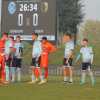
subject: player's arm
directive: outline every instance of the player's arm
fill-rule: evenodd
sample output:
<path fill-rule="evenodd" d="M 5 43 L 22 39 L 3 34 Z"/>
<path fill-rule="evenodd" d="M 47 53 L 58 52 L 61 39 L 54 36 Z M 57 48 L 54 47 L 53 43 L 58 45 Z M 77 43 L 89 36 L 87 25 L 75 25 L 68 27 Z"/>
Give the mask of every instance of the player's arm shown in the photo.
<path fill-rule="evenodd" d="M 66 63 L 68 63 L 69 59 L 73 57 L 73 51 L 72 49 L 67 57 L 67 59 Z"/>
<path fill-rule="evenodd" d="M 91 49 L 91 65 L 93 63 L 94 57 L 93 49 L 91 47 L 90 51 Z"/>
<path fill-rule="evenodd" d="M 20 52 L 23 57 L 23 51 L 24 47 L 22 43 L 21 44 L 21 45 L 19 49 Z"/>
<path fill-rule="evenodd" d="M 79 53 L 76 58 L 75 63 L 77 63 L 81 57 L 81 53 Z"/>
<path fill-rule="evenodd" d="M 0 70 L 1 68 L 1 63 L 0 65 Z"/>
<path fill-rule="evenodd" d="M 94 55 L 92 53 L 91 58 L 91 65 L 93 63 Z"/>
<path fill-rule="evenodd" d="M 68 63 L 69 59 L 73 57 L 74 49 L 74 43 L 70 44 L 70 49 L 69 47 L 70 51 L 70 52 L 68 56 L 67 57 L 67 61 Z"/>
<path fill-rule="evenodd" d="M 40 55 L 41 57 L 42 49 L 42 43 L 40 41 L 39 45 Z"/>
<path fill-rule="evenodd" d="M 49 52 L 51 53 L 56 51 L 57 49 L 54 45 L 50 43 L 49 45 L 50 47 L 50 51 Z"/>
<path fill-rule="evenodd" d="M 15 51 L 14 47 L 12 43 L 9 44 L 10 53 L 14 53 Z"/>
<path fill-rule="evenodd" d="M 40 56 L 41 56 L 42 50 L 42 46 L 41 42 L 38 43 L 39 53 L 36 60 L 38 61 Z"/>
<path fill-rule="evenodd" d="M 83 49 L 83 48 L 81 48 L 80 51 L 77 56 L 75 62 L 76 64 L 80 59 L 82 55 Z"/>
<path fill-rule="evenodd" d="M 2 57 L 0 57 L 0 68 L 1 70 L 2 62 Z M 1 56 L 1 55 L 0 54 L 0 56 Z"/>

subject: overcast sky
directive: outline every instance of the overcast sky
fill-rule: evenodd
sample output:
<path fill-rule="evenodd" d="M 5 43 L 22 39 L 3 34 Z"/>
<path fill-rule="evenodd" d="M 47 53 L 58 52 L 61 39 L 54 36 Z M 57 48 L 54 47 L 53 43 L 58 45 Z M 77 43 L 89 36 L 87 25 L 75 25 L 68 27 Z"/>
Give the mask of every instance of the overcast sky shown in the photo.
<path fill-rule="evenodd" d="M 1 0 L 0 1 L 0 15 L 1 13 Z"/>
<path fill-rule="evenodd" d="M 86 14 L 85 19 L 93 19 L 100 20 L 100 10 L 99 12 L 100 8 L 100 0 L 83 0 L 84 6 L 85 4 L 84 11 Z M 0 1 L 0 3 L 1 5 L 1 0 Z M 2 6 L 0 5 L 0 7 Z"/>
<path fill-rule="evenodd" d="M 84 11 L 86 14 L 85 19 L 93 19 L 100 20 L 100 0 L 84 0 L 84 2 L 85 6 Z"/>

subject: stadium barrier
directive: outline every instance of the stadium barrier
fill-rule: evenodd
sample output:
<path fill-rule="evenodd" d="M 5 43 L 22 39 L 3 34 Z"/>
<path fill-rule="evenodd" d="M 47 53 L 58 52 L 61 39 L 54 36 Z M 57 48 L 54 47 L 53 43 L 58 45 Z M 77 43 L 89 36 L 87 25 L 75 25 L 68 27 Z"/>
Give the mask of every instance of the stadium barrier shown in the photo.
<path fill-rule="evenodd" d="M 54 66 L 56 65 L 50 65 L 49 68 L 49 75 L 52 76 L 63 76 L 63 69 L 60 65 L 56 66 L 58 65 Z M 22 68 L 22 74 L 25 75 L 30 75 L 32 72 L 32 68 L 28 65 L 24 65 Z M 78 67 L 73 67 L 73 72 L 75 76 L 80 76 L 81 73 L 81 69 Z M 93 69 L 95 76 L 100 76 L 100 69 L 98 68 L 99 69 L 95 68 L 97 69 Z"/>

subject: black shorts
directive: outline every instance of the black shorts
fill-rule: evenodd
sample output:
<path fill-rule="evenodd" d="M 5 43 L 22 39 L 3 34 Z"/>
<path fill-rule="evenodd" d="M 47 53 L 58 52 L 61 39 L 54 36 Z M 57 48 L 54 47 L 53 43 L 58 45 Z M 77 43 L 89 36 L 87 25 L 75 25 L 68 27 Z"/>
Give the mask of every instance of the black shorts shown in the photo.
<path fill-rule="evenodd" d="M 32 58 L 32 61 L 31 66 L 38 67 L 40 67 L 41 57 L 39 57 L 37 61 L 37 58 Z"/>
<path fill-rule="evenodd" d="M 69 67 L 70 65 L 71 67 L 73 63 L 73 59 L 71 58 L 69 58 L 68 63 L 66 63 L 67 59 L 68 58 L 64 58 L 63 63 L 63 65 L 67 67 L 68 66 Z"/>
<path fill-rule="evenodd" d="M 22 64 L 22 59 L 20 58 L 13 58 L 12 63 L 12 67 L 14 67 L 21 68 Z"/>
<path fill-rule="evenodd" d="M 7 61 L 6 59 L 6 65 L 9 67 L 16 67 L 21 68 L 21 67 L 22 63 L 21 65 L 22 59 L 21 59 L 14 57 L 10 57 L 10 55 Z"/>
<path fill-rule="evenodd" d="M 89 67 L 91 70 L 91 63 L 82 63 L 82 70 L 87 70 Z"/>
<path fill-rule="evenodd" d="M 12 57 L 10 55 L 6 61 L 6 66 L 11 67 L 12 59 Z"/>

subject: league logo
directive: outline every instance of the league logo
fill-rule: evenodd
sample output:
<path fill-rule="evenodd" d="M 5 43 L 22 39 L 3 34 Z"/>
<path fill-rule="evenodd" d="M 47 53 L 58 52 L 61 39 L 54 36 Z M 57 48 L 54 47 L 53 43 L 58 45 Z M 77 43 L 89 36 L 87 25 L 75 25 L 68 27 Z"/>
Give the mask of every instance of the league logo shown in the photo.
<path fill-rule="evenodd" d="M 48 6 L 48 2 L 43 2 L 41 5 L 41 10 L 43 13 L 47 13 L 49 8 Z"/>
<path fill-rule="evenodd" d="M 8 11 L 12 16 L 16 11 L 16 4 L 14 2 L 10 2 L 8 5 Z"/>

